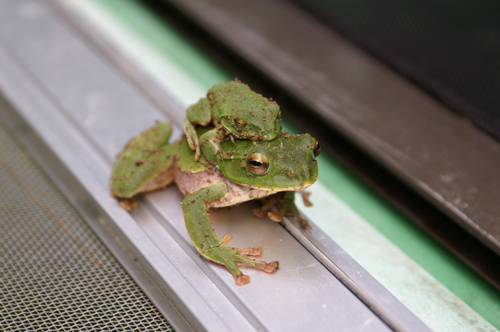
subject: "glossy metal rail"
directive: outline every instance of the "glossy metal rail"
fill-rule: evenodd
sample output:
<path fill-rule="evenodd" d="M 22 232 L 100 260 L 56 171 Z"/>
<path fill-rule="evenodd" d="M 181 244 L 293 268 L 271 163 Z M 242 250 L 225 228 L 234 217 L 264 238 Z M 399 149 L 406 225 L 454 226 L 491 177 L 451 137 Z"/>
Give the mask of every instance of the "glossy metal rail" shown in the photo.
<path fill-rule="evenodd" d="M 139 209 L 130 214 L 121 209 L 109 195 L 107 184 L 113 157 L 131 136 L 161 119 L 175 121 L 183 111 L 166 104 L 162 113 L 146 93 L 108 61 L 119 59 L 88 42 L 82 34 L 44 3 L 32 0 L 3 0 L 0 5 L 0 91 L 12 108 L 4 105 L 1 112 L 18 131 L 35 156 L 84 217 L 111 248 L 117 257 L 177 329 L 228 331 L 237 328 L 243 331 L 266 330 L 340 330 L 344 331 L 373 330 L 428 330 L 425 326 L 332 241 L 317 230 L 306 235 L 288 220 L 285 228 L 265 220 L 255 220 L 251 213 L 252 203 L 229 210 L 211 211 L 214 229 L 220 234 L 232 233 L 235 237 L 232 243 L 236 246 L 262 245 L 266 249 L 264 259 L 278 259 L 283 267 L 273 277 L 251 270 L 252 283 L 244 287 L 236 287 L 232 276 L 223 269 L 200 258 L 194 250 L 185 229 L 180 204 L 182 197 L 175 187 L 141 197 Z M 176 128 L 174 136 L 179 137 L 182 131 Z M 321 240 L 322 246 L 313 246 Z M 303 243 L 296 241 L 302 237 Z"/>

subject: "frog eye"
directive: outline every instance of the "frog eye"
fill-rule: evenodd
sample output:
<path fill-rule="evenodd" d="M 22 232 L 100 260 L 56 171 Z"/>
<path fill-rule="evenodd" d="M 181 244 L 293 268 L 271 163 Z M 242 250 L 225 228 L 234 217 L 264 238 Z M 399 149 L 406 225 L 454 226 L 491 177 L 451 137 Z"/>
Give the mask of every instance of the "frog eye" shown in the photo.
<path fill-rule="evenodd" d="M 247 163 L 247 168 L 250 173 L 257 175 L 263 175 L 267 172 L 269 168 L 269 164 L 268 160 L 263 154 L 259 153 L 251 153 L 247 158 L 246 165 Z"/>
<path fill-rule="evenodd" d="M 280 109 L 277 115 L 277 119 L 281 119 L 281 111 Z"/>
<path fill-rule="evenodd" d="M 313 152 L 315 157 L 316 157 L 320 154 L 321 148 L 319 143 L 314 137 L 313 139 Z"/>
<path fill-rule="evenodd" d="M 235 119 L 234 123 L 236 128 L 240 130 L 244 128 L 246 126 L 247 122 L 241 119 Z"/>

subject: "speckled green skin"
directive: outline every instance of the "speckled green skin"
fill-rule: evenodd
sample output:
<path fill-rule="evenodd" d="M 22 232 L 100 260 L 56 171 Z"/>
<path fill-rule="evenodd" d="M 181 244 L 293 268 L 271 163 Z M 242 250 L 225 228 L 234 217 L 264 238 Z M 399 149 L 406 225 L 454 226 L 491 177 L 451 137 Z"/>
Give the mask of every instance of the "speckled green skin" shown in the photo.
<path fill-rule="evenodd" d="M 263 188 L 272 188 L 278 191 L 298 190 L 310 185 L 316 180 L 318 173 L 318 168 L 311 165 L 316 165 L 315 157 L 313 151 L 313 139 L 309 134 L 295 135 L 283 132 L 279 137 L 271 141 L 262 141 L 236 140 L 236 144 L 229 141 L 220 142 L 220 153 L 216 158 L 217 164 L 220 168 L 225 178 L 237 184 Z M 269 161 L 270 166 L 268 172 L 263 175 L 255 175 L 250 173 L 244 162 L 248 155 L 255 152 L 260 153 L 266 156 Z"/>
<path fill-rule="evenodd" d="M 171 183 L 174 177 L 168 177 L 163 181 L 156 181 L 160 176 L 162 170 L 166 172 L 173 166 L 177 157 L 179 147 L 178 144 L 168 144 L 172 131 L 171 124 L 166 122 L 159 122 L 157 125 L 144 131 L 139 135 L 131 139 L 116 157 L 116 161 L 113 167 L 110 183 L 110 187 L 113 195 L 120 198 L 131 198 L 139 193 L 157 189 L 165 186 Z M 148 189 L 148 184 L 155 182 L 154 188 Z"/>
<path fill-rule="evenodd" d="M 219 150 L 218 144 L 229 137 L 241 139 L 260 140 L 272 140 L 281 132 L 280 118 L 281 114 L 278 104 L 252 91 L 246 84 L 235 81 L 218 83 L 208 91 L 207 96 L 188 108 L 184 126 L 185 131 L 190 147 L 196 151 L 195 157 L 197 161 L 202 152 L 208 162 L 214 163 Z M 195 126 L 208 126 L 212 124 L 215 128 L 198 137 Z M 244 121 L 245 125 L 237 126 L 236 121 Z"/>
<path fill-rule="evenodd" d="M 207 259 L 223 265 L 232 272 L 238 285 L 249 283 L 249 278 L 239 270 L 238 265 L 250 266 L 271 273 L 277 270 L 278 262 L 267 263 L 250 259 L 238 249 L 227 247 L 212 229 L 206 210 L 209 206 L 217 206 L 216 202 L 225 201 L 227 205 L 233 205 L 255 198 L 251 195 L 256 193 L 263 197 L 284 191 L 295 191 L 303 189 L 311 184 L 317 179 L 318 169 L 313 150 L 314 140 L 310 135 L 292 135 L 284 132 L 272 141 L 253 141 L 245 140 L 225 141 L 220 144 L 221 152 L 216 159 L 216 166 L 209 163 L 203 158 L 198 161 L 194 159 L 195 152 L 190 149 L 186 139 L 168 144 L 172 129 L 169 123 L 159 122 L 153 127 L 146 130 L 130 141 L 118 155 L 111 174 L 110 186 L 112 195 L 120 200 L 129 200 L 139 193 L 162 188 L 174 181 L 186 196 L 182 204 L 187 230 L 197 250 Z M 255 152 L 265 154 L 269 162 L 269 169 L 264 175 L 255 175 L 249 172 L 246 160 L 248 155 Z M 197 188 L 187 192 L 182 181 L 205 174 L 210 177 L 207 186 Z M 253 191 L 243 196 L 231 197 L 227 191 L 234 192 L 234 188 Z M 210 127 L 199 130 L 200 135 Z M 252 248 L 256 251 L 260 254 L 258 249 Z"/>

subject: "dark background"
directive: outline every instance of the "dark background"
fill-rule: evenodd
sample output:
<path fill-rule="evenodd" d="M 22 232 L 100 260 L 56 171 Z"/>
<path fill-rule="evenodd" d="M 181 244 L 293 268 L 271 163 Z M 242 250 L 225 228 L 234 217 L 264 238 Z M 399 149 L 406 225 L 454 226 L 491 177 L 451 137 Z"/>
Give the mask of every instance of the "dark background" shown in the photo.
<path fill-rule="evenodd" d="M 292 0 L 348 37 L 429 92 L 456 111 L 466 116 L 483 129 L 500 141 L 500 0 L 475 0 L 471 1 L 449 0 L 348 0 Z"/>

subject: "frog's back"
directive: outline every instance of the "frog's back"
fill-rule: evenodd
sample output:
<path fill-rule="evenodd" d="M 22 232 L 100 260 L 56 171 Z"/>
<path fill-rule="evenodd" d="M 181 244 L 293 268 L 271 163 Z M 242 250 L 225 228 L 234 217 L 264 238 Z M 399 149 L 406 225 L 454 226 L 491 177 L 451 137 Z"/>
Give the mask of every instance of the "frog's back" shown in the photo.
<path fill-rule="evenodd" d="M 274 102 L 251 90 L 248 85 L 237 81 L 221 82 L 210 89 L 207 94 L 212 110 L 212 116 L 219 119 L 226 116 L 230 116 L 234 118 L 245 118 L 249 116 L 255 118 L 265 116 L 272 118 L 279 113 L 279 106 Z"/>

